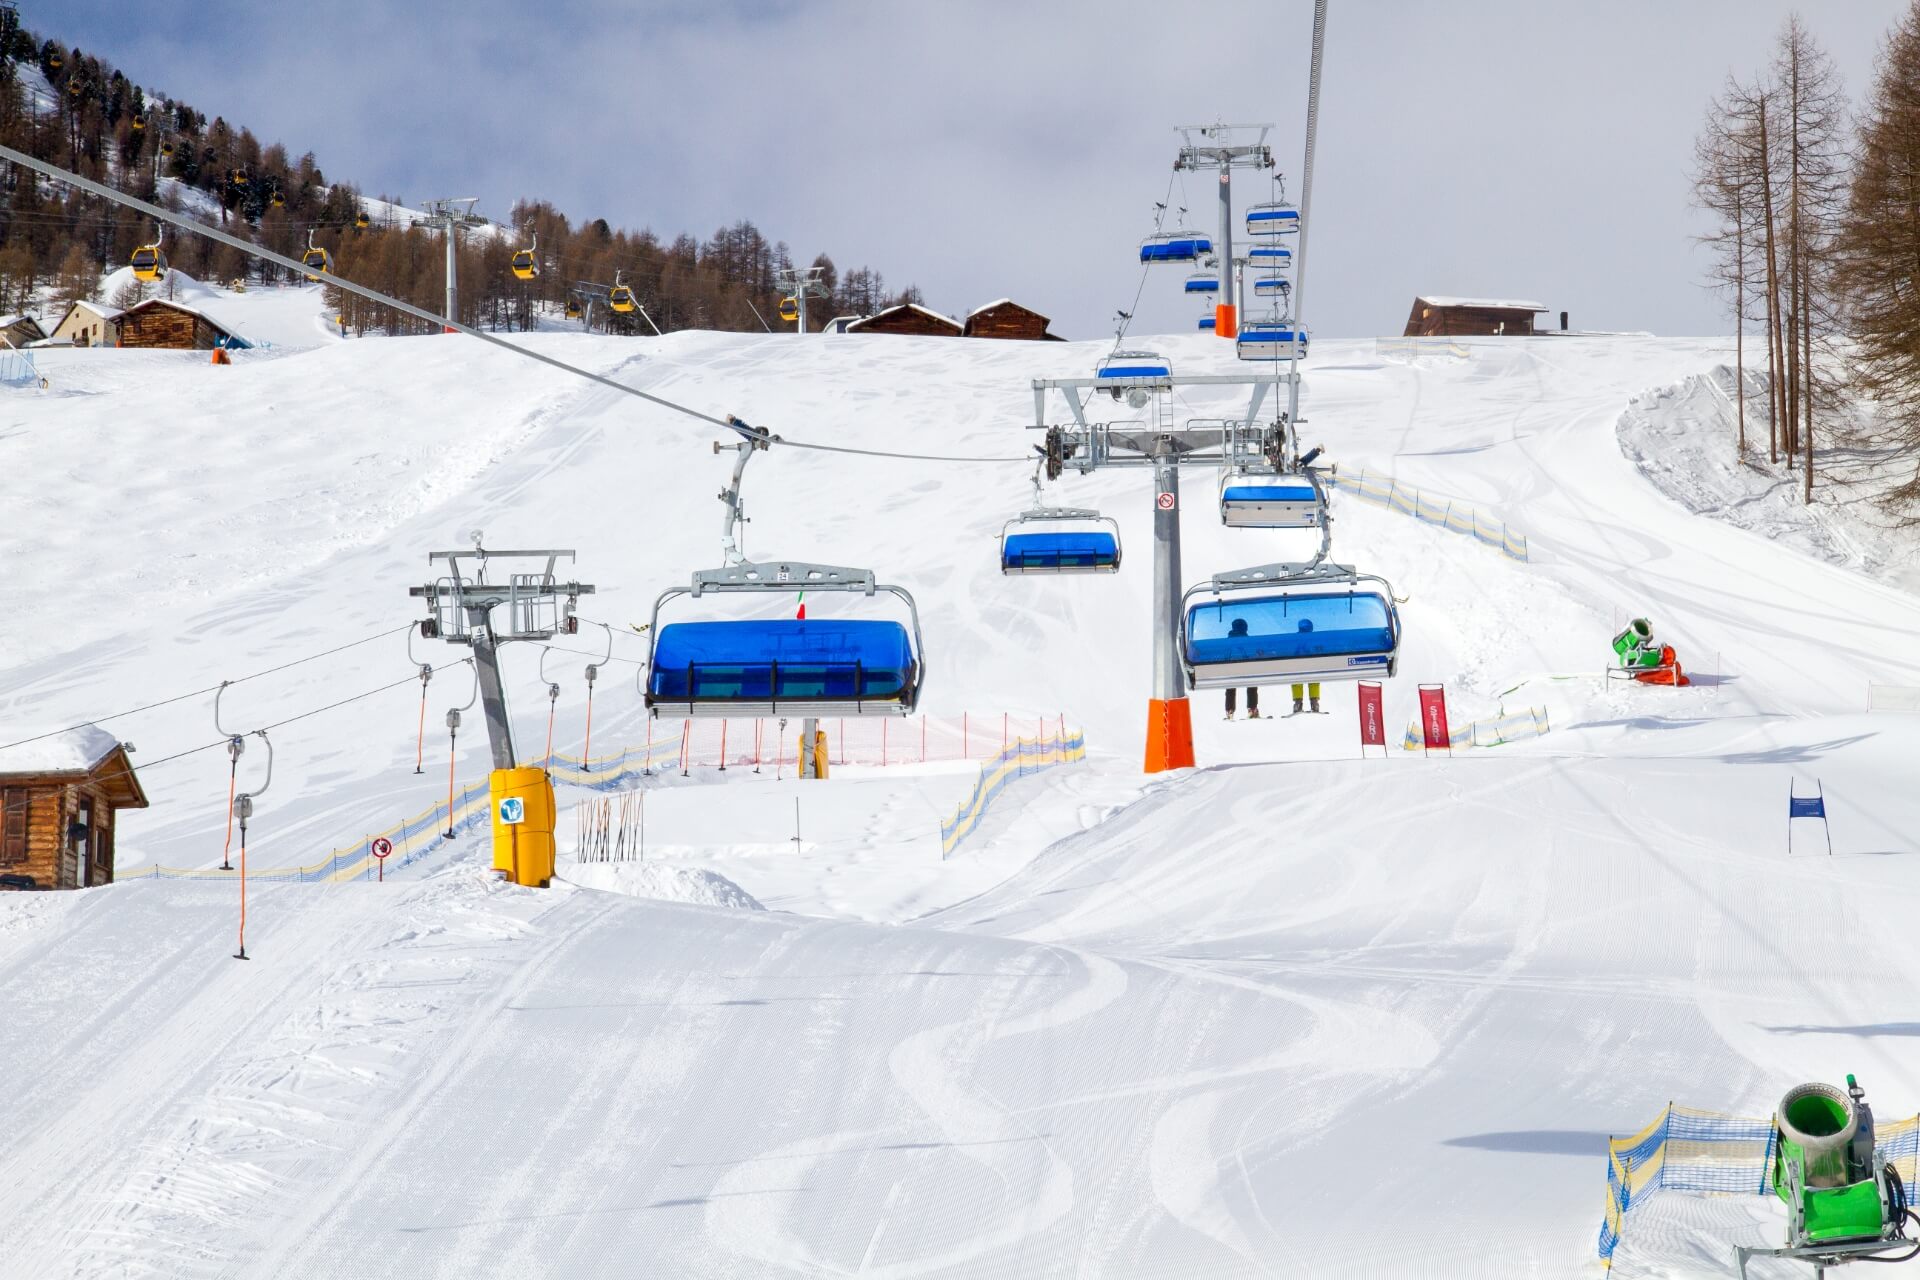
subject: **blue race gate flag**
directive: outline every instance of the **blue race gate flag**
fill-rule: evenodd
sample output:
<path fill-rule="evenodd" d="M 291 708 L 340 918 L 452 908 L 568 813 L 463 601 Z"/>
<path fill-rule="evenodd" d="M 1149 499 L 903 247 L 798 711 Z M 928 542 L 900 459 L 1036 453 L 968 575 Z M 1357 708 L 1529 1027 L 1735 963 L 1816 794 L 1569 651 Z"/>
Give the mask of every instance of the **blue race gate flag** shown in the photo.
<path fill-rule="evenodd" d="M 1811 797 L 1798 796 L 1794 793 L 1793 782 L 1790 778 L 1789 796 L 1788 854 L 1792 854 L 1792 820 L 1797 819 L 1817 819 L 1821 821 L 1826 839 L 1828 856 L 1832 854 L 1830 829 L 1825 811 L 1823 787 L 1816 778 L 1816 795 Z"/>

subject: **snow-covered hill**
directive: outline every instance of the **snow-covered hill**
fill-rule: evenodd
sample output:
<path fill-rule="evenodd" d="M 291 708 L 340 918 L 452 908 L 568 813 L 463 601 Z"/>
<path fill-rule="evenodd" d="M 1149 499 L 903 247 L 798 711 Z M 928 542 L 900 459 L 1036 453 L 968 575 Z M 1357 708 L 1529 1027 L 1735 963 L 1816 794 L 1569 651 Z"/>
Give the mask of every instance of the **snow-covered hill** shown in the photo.
<path fill-rule="evenodd" d="M 1530 564 L 1395 512 L 1336 497 L 1336 552 L 1405 593 L 1406 644 L 1388 723 L 1410 719 L 1416 682 L 1445 682 L 1458 715 L 1544 705 L 1548 736 L 1448 759 L 1358 760 L 1352 690 L 1328 686 L 1328 717 L 1229 723 L 1197 696 L 1198 773 L 1139 775 L 1147 684 L 1151 493 L 1144 472 L 1067 478 L 1053 496 L 1116 514 L 1133 553 L 1117 578 L 1001 578 L 993 540 L 1028 497 L 1026 464 L 942 465 L 774 448 L 747 473 L 748 552 L 872 566 L 917 595 L 928 641 L 928 711 L 1060 711 L 1087 728 L 1092 760 L 1015 786 L 950 864 L 904 835 L 936 819 L 942 776 L 868 774 L 821 785 L 693 777 L 660 798 L 670 871 L 607 887 L 704 899 L 662 903 L 565 883 L 543 894 L 490 883 L 471 845 L 380 885 L 269 887 L 251 903 L 248 964 L 233 961 L 230 885 L 139 880 L 77 894 L 0 896 L 5 1069 L 8 1185 L 31 1188 L 0 1211 L 0 1252 L 36 1274 L 349 1274 L 1586 1275 L 1604 1187 L 1604 1135 L 1637 1129 L 1667 1100 L 1764 1113 L 1785 1084 L 1859 1071 L 1885 1116 L 1920 1111 L 1920 1065 L 1902 1051 L 1920 986 L 1904 956 L 1920 904 L 1920 797 L 1904 781 L 1920 722 L 1862 714 L 1868 682 L 1920 685 L 1920 598 L 1672 502 L 1622 453 L 1615 427 L 1633 397 L 1724 364 L 1727 342 L 1574 338 L 1469 344 L 1470 358 L 1429 367 L 1378 361 L 1370 343 L 1316 343 L 1302 432 L 1335 459 L 1469 502 L 1529 535 Z M 714 429 L 459 337 L 323 342 L 321 334 L 214 366 L 186 353 L 52 352 L 49 390 L 0 397 L 0 537 L 19 606 L 0 621 L 0 726 L 86 721 L 366 640 L 228 691 L 228 722 L 269 724 L 396 681 L 395 689 L 275 730 L 276 776 L 254 819 L 258 863 L 298 863 L 434 801 L 445 772 L 413 773 L 421 642 L 401 636 L 431 550 L 467 545 L 570 547 L 624 658 L 658 591 L 719 560 Z M 531 334 L 523 342 L 649 391 L 805 441 L 1007 458 L 1029 453 L 1030 378 L 1089 371 L 1096 345 L 680 333 L 660 340 Z M 219 750 L 159 761 L 217 738 L 209 694 L 105 723 L 137 747 L 153 809 L 123 816 L 121 870 L 219 861 L 228 765 Z M 1620 1274 L 1719 1275 L 1726 1241 L 1778 1234 L 1758 1205 L 1725 1203 L 1671 1218 L 1618 1258 Z M 1197 474 L 1182 487 L 1188 579 L 1300 550 L 1307 535 L 1222 529 Z M 1645 613 L 1700 679 L 1677 691 L 1603 681 L 1608 635 Z M 1787 858 L 1782 793 L 1817 776 L 1831 800 L 1836 857 Z M 595 744 L 639 740 L 643 713 L 629 677 L 598 687 Z M 507 652 L 522 741 L 545 732 L 537 654 Z M 1232 369 L 1230 345 L 1188 335 L 1157 341 L 1182 372 Z M 562 661 L 561 740 L 578 743 L 591 652 Z M 783 816 L 794 793 L 822 809 L 814 843 L 789 853 Z M 433 683 L 429 725 L 471 692 L 457 672 Z M 465 733 L 460 773 L 484 771 L 484 744 Z M 1217 417 L 1225 401 L 1193 395 L 1182 414 Z"/>

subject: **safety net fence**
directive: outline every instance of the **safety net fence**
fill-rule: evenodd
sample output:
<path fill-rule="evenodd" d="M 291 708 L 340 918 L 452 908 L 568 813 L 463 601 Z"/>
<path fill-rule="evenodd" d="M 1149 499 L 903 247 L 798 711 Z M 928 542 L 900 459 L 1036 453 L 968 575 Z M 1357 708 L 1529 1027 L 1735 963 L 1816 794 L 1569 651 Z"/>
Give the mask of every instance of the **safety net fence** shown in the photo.
<path fill-rule="evenodd" d="M 994 800 L 1013 781 L 1060 765 L 1084 760 L 1086 753 L 1084 733 L 1076 730 L 1069 735 L 1062 724 L 1060 732 L 1012 742 L 980 770 L 980 775 L 972 791 L 940 829 L 943 861 L 974 831 Z"/>
<path fill-rule="evenodd" d="M 1528 541 L 1525 535 L 1498 520 L 1483 516 L 1474 508 L 1453 499 L 1429 496 L 1389 475 L 1370 474 L 1363 468 L 1355 473 L 1336 471 L 1331 476 L 1332 487 L 1352 494 L 1373 505 L 1382 506 L 1465 535 L 1494 548 L 1513 559 L 1525 562 L 1529 559 Z"/>
<path fill-rule="evenodd" d="M 1622 1242 L 1629 1214 L 1656 1191 L 1675 1191 L 1709 1195 L 1762 1195 L 1770 1193 L 1775 1150 L 1773 1121 L 1669 1104 L 1652 1123 L 1632 1137 L 1609 1140 L 1606 1207 L 1598 1236 L 1598 1256 L 1610 1263 Z M 1878 1158 L 1892 1165 L 1909 1188 L 1920 1178 L 1920 1115 L 1897 1120 L 1876 1120 L 1875 1135 Z"/>
<path fill-rule="evenodd" d="M 758 768 L 779 777 L 795 768 L 799 749 L 800 718 L 789 716 L 783 733 L 780 720 L 683 719 L 656 726 L 646 741 L 590 758 L 557 753 L 527 763 L 545 767 L 556 784 L 600 792 L 621 790 L 667 770 L 686 776 L 694 769 Z M 827 737 L 830 764 L 890 766 L 979 759 L 993 767 L 1022 740 L 1015 736 L 1024 727 L 1057 742 L 1065 735 L 1065 716 L 1007 712 L 965 713 L 948 716 L 827 718 L 819 722 Z M 248 865 L 248 879 L 269 882 L 333 883 L 374 877 L 380 860 L 372 853 L 377 840 L 392 848 L 385 860 L 388 872 L 419 862 L 445 844 L 489 823 L 489 784 L 485 777 L 459 786 L 413 816 L 363 836 L 309 865 Z M 130 869 L 116 879 L 225 879 L 237 874 L 236 869 L 170 867 L 158 863 Z"/>

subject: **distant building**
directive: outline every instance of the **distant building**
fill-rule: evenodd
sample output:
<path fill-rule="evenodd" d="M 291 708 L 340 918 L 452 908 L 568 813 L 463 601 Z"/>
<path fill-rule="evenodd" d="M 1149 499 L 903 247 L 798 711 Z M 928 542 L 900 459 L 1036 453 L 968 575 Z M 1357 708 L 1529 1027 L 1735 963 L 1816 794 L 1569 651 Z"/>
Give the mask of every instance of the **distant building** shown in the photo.
<path fill-rule="evenodd" d="M 908 303 L 888 308 L 874 315 L 849 323 L 844 331 L 851 334 L 888 334 L 926 336 L 961 336 L 964 328 L 959 322 L 919 305 Z"/>
<path fill-rule="evenodd" d="M 87 725 L 42 736 L 0 750 L 0 888 L 76 888 L 113 883 L 116 813 L 121 808 L 146 808 L 149 802 L 134 773 L 125 745 L 97 726 Z M 0 736 L 19 737 L 15 727 Z"/>
<path fill-rule="evenodd" d="M 44 340 L 48 336 L 37 319 L 27 315 L 0 316 L 0 343 L 13 348 L 23 348 L 33 342 Z"/>
<path fill-rule="evenodd" d="M 1527 336 L 1535 333 L 1534 316 L 1548 309 L 1542 304 L 1530 301 L 1464 298 L 1439 296 L 1420 296 L 1415 299 L 1403 336 Z"/>
<path fill-rule="evenodd" d="M 122 312 L 116 308 L 87 301 L 75 301 L 69 308 L 47 340 L 48 345 L 69 345 L 83 347 L 114 346 L 118 340 L 118 322 Z"/>
<path fill-rule="evenodd" d="M 216 347 L 245 348 L 251 344 L 216 320 L 197 309 L 172 301 L 156 298 L 138 304 L 121 314 L 118 321 L 118 345 L 122 347 L 191 350 L 210 350 Z"/>
<path fill-rule="evenodd" d="M 835 317 L 826 322 L 821 331 L 823 333 L 846 333 L 854 323 L 864 318 L 856 314 L 848 314 Z"/>
<path fill-rule="evenodd" d="M 963 328 L 963 336 L 981 338 L 1065 341 L 1062 337 L 1049 333 L 1049 318 L 1031 309 L 1004 298 L 977 308 L 969 314 Z"/>

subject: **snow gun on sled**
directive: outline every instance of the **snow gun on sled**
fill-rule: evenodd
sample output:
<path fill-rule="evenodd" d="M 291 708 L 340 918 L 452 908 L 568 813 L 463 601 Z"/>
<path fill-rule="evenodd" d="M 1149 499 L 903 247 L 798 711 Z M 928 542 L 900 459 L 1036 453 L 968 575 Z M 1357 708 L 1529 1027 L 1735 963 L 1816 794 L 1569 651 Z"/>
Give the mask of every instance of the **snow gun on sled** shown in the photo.
<path fill-rule="evenodd" d="M 1627 628 L 1613 638 L 1612 645 L 1617 664 L 1607 670 L 1609 678 L 1631 679 L 1642 683 L 1685 687 L 1690 684 L 1672 646 L 1654 643 L 1652 623 L 1646 618 L 1634 618 Z"/>
<path fill-rule="evenodd" d="M 1909 1193 L 1891 1159 L 1876 1149 L 1872 1112 L 1853 1076 L 1847 1075 L 1845 1090 L 1821 1082 L 1797 1086 L 1784 1095 L 1774 1119 L 1769 1176 L 1773 1189 L 1788 1209 L 1788 1233 L 1785 1247 L 1735 1246 L 1738 1274 L 1745 1280 L 1747 1259 L 1754 1256 L 1792 1258 L 1811 1263 L 1817 1280 L 1831 1267 L 1854 1261 L 1903 1262 L 1920 1255 L 1920 1240 L 1906 1234 L 1909 1223 L 1920 1226 L 1920 1216 L 1909 1206 Z"/>

